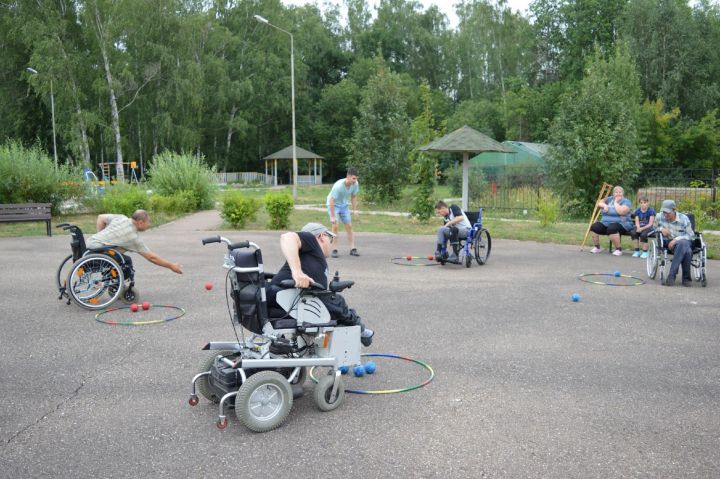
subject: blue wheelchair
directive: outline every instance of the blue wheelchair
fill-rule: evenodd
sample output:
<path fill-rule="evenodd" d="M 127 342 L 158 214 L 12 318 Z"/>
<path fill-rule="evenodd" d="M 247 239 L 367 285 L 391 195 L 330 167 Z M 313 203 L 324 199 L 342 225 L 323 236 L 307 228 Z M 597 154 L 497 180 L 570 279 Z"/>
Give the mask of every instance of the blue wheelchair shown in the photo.
<path fill-rule="evenodd" d="M 473 227 L 468 232 L 468 236 L 464 239 L 460 239 L 455 243 L 451 243 L 452 250 L 455 257 L 457 257 L 457 261 L 453 261 L 449 260 L 447 249 L 443 248 L 440 255 L 435 259 L 442 265 L 449 263 L 465 265 L 466 269 L 471 267 L 474 258 L 478 265 L 484 265 L 487 261 L 490 255 L 491 249 L 491 236 L 489 232 L 482 224 L 482 215 L 483 211 L 481 207 L 478 212 L 464 212 Z"/>

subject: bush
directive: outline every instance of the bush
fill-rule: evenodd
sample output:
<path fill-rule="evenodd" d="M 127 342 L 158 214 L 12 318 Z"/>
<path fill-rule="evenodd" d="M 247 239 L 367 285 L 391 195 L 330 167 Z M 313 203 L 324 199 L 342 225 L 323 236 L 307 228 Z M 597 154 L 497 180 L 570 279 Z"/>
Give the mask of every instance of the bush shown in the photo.
<path fill-rule="evenodd" d="M 255 219 L 259 206 L 259 202 L 254 198 L 245 196 L 238 192 L 228 192 L 223 198 L 221 210 L 221 217 L 232 226 L 239 229 L 244 228 L 247 222 Z"/>
<path fill-rule="evenodd" d="M 82 174 L 79 169 L 63 165 L 56 168 L 53 161 L 37 146 L 27 149 L 18 142 L 11 141 L 0 146 L 0 203 L 51 203 L 53 214 L 58 214 L 60 205 L 65 201 L 72 199 L 78 200 L 84 195 L 84 185 L 82 181 Z"/>
<path fill-rule="evenodd" d="M 197 201 L 192 192 L 180 191 L 174 194 L 169 196 L 157 194 L 153 194 L 150 198 L 150 209 L 154 212 L 161 212 L 173 214 L 184 213 L 194 211 Z"/>
<path fill-rule="evenodd" d="M 554 196 L 550 191 L 541 191 L 538 200 L 537 211 L 538 209 L 538 217 L 541 227 L 546 227 L 557 222 L 559 215 L 559 199 Z"/>
<path fill-rule="evenodd" d="M 186 192 L 191 194 L 194 199 L 193 209 L 208 209 L 214 206 L 216 187 L 213 176 L 214 170 L 206 165 L 201 157 L 185 154 L 177 154 L 169 152 L 164 152 L 154 157 L 148 171 L 150 188 L 156 193 L 165 196 L 172 196 L 177 192 Z"/>
<path fill-rule="evenodd" d="M 468 203 L 477 201 L 479 199 L 487 185 L 482 168 L 470 164 L 469 170 L 468 189 Z M 442 171 L 446 178 L 447 185 L 450 186 L 451 194 L 458 197 L 462 196 L 462 177 L 463 179 L 462 165 L 457 165 Z"/>
<path fill-rule="evenodd" d="M 145 190 L 138 186 L 123 184 L 119 184 L 112 187 L 106 188 L 106 192 L 102 199 L 103 213 L 122 214 L 129 217 L 136 209 L 148 209 L 150 202 L 147 194 Z"/>
<path fill-rule="evenodd" d="M 264 204 L 269 216 L 269 221 L 268 228 L 277 230 L 288 228 L 289 222 L 289 218 L 294 206 L 293 197 L 286 193 L 278 193 L 268 192 L 264 198 Z"/>

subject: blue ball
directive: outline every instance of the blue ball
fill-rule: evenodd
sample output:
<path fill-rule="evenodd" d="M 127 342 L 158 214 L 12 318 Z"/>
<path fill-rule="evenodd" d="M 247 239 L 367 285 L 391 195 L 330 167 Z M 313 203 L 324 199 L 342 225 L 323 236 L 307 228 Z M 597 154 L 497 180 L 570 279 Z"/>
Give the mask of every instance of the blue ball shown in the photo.
<path fill-rule="evenodd" d="M 362 365 L 358 365 L 353 368 L 354 375 L 357 377 L 361 377 L 364 376 L 365 372 L 365 370 L 363 366 Z"/>
<path fill-rule="evenodd" d="M 340 369 L 341 374 L 344 375 L 349 371 L 349 367 L 347 366 L 340 366 L 339 371 Z"/>
<path fill-rule="evenodd" d="M 615 271 L 614 274 L 615 277 L 619 277 L 621 276 L 621 272 L 619 271 Z"/>
<path fill-rule="evenodd" d="M 572 301 L 575 302 L 579 302 L 580 300 L 580 295 L 576 293 L 573 293 L 571 297 Z"/>
<path fill-rule="evenodd" d="M 372 361 L 368 361 L 364 366 L 365 373 L 369 374 L 373 374 L 376 370 L 376 364 Z"/>

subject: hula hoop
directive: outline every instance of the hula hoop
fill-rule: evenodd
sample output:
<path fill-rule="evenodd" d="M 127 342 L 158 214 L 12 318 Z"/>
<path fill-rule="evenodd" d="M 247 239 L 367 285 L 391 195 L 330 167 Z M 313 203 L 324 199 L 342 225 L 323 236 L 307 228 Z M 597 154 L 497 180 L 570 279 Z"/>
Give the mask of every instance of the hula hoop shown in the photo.
<path fill-rule="evenodd" d="M 596 284 L 612 286 L 637 286 L 645 284 L 644 280 L 640 278 L 629 275 L 622 275 L 616 276 L 612 273 L 587 273 L 578 275 L 578 279 L 581 281 L 593 284 Z M 591 279 L 586 279 L 592 276 L 607 276 L 612 277 L 625 278 L 635 280 L 635 282 L 630 283 L 626 283 L 607 281 L 594 281 Z"/>
<path fill-rule="evenodd" d="M 429 260 L 427 257 L 413 256 L 412 255 L 410 260 L 406 259 L 409 257 L 399 257 L 391 258 L 390 262 L 397 265 L 406 266 L 436 266 L 440 264 L 433 260 Z"/>
<path fill-rule="evenodd" d="M 96 314 L 95 319 L 98 322 L 109 325 L 136 326 L 140 326 L 164 323 L 177 319 L 185 315 L 186 311 L 181 307 L 169 305 L 162 305 L 150 304 L 151 308 L 164 308 L 174 310 L 180 313 L 174 316 L 170 316 L 162 319 L 141 321 L 113 321 L 105 319 L 102 319 L 102 316 L 119 310 L 130 309 L 130 306 L 123 306 L 107 309 Z"/>
<path fill-rule="evenodd" d="M 367 357 L 384 357 L 404 360 L 405 361 L 416 363 L 426 369 L 430 374 L 428 378 L 420 384 L 403 388 L 386 390 L 361 390 L 347 389 L 344 391 L 348 393 L 359 394 L 377 395 L 388 394 L 395 394 L 414 390 L 425 386 L 433 380 L 434 376 L 434 371 L 428 364 L 420 360 L 404 356 L 380 353 L 364 353 L 360 356 Z M 317 383 L 318 381 L 314 374 L 315 367 L 312 367 L 309 371 L 309 376 L 313 382 Z"/>

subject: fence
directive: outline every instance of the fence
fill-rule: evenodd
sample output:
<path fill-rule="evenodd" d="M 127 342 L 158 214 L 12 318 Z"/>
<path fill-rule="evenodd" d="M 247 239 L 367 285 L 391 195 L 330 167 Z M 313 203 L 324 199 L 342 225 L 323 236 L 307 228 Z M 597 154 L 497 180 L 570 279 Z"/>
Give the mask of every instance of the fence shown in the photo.
<path fill-rule="evenodd" d="M 257 183 L 269 185 L 273 184 L 273 176 L 255 172 L 218 172 L 214 174 L 216 183 Z"/>

